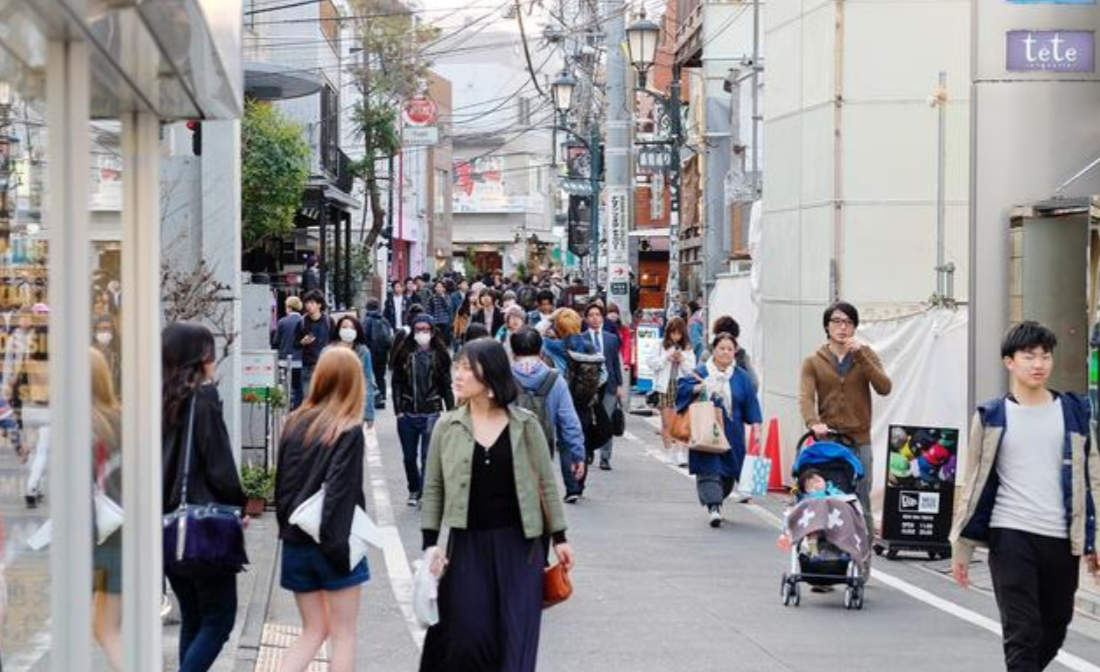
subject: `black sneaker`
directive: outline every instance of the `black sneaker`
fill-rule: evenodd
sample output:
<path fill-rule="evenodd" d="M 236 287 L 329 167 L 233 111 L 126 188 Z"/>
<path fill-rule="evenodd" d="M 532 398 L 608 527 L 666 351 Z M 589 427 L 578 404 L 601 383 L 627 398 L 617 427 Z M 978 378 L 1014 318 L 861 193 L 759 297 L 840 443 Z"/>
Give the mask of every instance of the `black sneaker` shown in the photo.
<path fill-rule="evenodd" d="M 612 467 L 607 459 L 601 459 L 599 465 L 599 469 L 605 471 L 611 471 Z"/>

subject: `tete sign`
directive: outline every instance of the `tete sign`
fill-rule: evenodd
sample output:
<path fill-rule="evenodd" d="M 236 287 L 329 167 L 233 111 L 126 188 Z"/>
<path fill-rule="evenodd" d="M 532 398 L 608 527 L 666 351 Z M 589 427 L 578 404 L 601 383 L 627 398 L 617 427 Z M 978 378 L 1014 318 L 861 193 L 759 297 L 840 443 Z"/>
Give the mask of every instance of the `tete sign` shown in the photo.
<path fill-rule="evenodd" d="M 1007 32 L 1006 47 L 1006 69 L 1011 72 L 1042 72 L 1087 73 L 1095 72 L 1095 33 L 1091 31 L 1067 30 L 1016 30 Z"/>

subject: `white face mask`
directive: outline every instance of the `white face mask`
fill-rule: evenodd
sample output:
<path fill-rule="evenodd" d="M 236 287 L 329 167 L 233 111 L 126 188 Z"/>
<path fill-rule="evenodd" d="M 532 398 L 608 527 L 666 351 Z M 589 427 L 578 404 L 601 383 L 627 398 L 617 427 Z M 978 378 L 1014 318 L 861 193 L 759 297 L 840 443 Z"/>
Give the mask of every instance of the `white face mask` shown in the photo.
<path fill-rule="evenodd" d="M 112 342 L 113 338 L 113 334 L 109 332 L 97 332 L 95 336 L 96 341 L 102 346 L 107 346 Z"/>
<path fill-rule="evenodd" d="M 344 328 L 339 330 L 339 335 L 342 341 L 346 343 L 350 343 L 355 341 L 357 335 L 355 329 L 351 328 Z"/>
<path fill-rule="evenodd" d="M 425 347 L 429 345 L 431 341 L 432 336 L 428 333 L 419 332 L 414 335 L 415 342 L 421 347 Z"/>

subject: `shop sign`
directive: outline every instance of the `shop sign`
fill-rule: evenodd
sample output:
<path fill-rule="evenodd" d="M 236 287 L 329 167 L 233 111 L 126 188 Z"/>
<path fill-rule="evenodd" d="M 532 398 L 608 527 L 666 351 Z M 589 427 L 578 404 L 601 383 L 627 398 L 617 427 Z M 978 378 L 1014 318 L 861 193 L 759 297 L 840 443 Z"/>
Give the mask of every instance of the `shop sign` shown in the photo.
<path fill-rule="evenodd" d="M 432 146 L 438 144 L 439 140 L 439 131 L 438 126 L 410 126 L 404 126 L 402 134 L 403 145 L 408 147 L 425 146 Z"/>
<path fill-rule="evenodd" d="M 640 173 L 666 172 L 672 167 L 673 161 L 673 153 L 668 145 L 647 145 L 639 148 L 636 155 L 636 171 Z"/>
<path fill-rule="evenodd" d="M 953 516 L 953 501 L 958 464 L 957 459 L 959 431 L 955 429 L 891 425 L 889 431 L 882 527 L 882 539 L 903 546 L 941 546 L 947 544 Z"/>
<path fill-rule="evenodd" d="M 411 98 L 406 102 L 403 110 L 406 123 L 410 125 L 421 126 L 431 125 L 436 123 L 438 119 L 438 108 L 435 102 L 426 96 L 422 95 L 418 95 Z"/>
<path fill-rule="evenodd" d="M 276 352 L 267 350 L 246 351 L 241 352 L 241 378 L 240 383 L 243 388 L 261 388 L 274 387 L 276 383 Z"/>
<path fill-rule="evenodd" d="M 1069 30 L 1016 30 L 1007 32 L 1006 45 L 1006 69 L 1012 72 L 1042 72 L 1087 73 L 1095 72 L 1095 33 L 1091 31 Z"/>
<path fill-rule="evenodd" d="M 609 225 L 608 244 L 608 301 L 621 306 L 627 306 L 629 302 L 629 276 L 630 270 L 628 240 L 628 190 L 621 187 L 609 188 L 608 199 Z M 628 315 L 630 311 L 624 311 L 624 315 Z"/>
<path fill-rule="evenodd" d="M 662 337 L 660 324 L 655 321 L 643 321 L 638 324 L 635 331 L 636 341 L 635 347 L 637 367 L 637 387 L 639 391 L 644 392 L 653 391 L 654 373 L 648 362 L 661 353 Z"/>

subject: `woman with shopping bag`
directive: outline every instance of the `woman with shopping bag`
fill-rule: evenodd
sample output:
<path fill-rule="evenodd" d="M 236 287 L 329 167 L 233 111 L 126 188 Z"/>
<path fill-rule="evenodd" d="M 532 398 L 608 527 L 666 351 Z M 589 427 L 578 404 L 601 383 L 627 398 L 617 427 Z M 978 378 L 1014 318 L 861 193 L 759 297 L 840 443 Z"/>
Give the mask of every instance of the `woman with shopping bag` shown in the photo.
<path fill-rule="evenodd" d="M 306 400 L 289 418 L 280 442 L 276 475 L 275 502 L 282 548 L 281 587 L 293 592 L 303 623 L 302 633 L 284 655 L 279 672 L 304 672 L 326 639 L 331 640 L 330 669 L 334 672 L 352 672 L 355 666 L 356 626 L 362 584 L 370 580 L 366 558 L 352 565 L 351 533 L 357 507 L 366 507 L 363 486 L 364 433 L 361 425 L 367 389 L 362 362 L 351 348 L 328 348 L 320 356 Z M 291 522 L 298 507 L 324 489 L 318 540 Z"/>
<path fill-rule="evenodd" d="M 735 339 L 728 334 L 718 334 L 711 344 L 712 359 L 680 378 L 677 385 L 677 411 L 681 414 L 688 413 L 691 430 L 691 447 L 689 455 L 689 472 L 695 476 L 700 503 L 707 508 L 710 527 L 719 528 L 722 523 L 722 503 L 732 493 L 746 456 L 745 424 L 751 424 L 758 435 L 762 418 L 761 409 L 748 374 L 734 364 L 737 347 Z"/>

